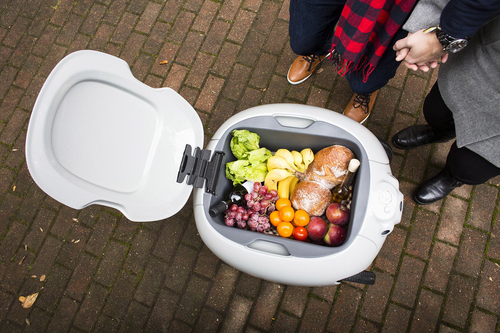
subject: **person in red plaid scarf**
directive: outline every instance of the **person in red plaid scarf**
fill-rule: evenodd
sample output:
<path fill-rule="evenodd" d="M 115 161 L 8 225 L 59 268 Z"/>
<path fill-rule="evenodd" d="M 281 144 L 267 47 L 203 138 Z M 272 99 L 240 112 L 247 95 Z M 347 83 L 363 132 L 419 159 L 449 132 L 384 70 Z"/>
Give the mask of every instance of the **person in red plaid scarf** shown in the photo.
<path fill-rule="evenodd" d="M 299 55 L 292 64 L 287 74 L 288 81 L 292 84 L 300 84 L 309 78 L 323 60 L 329 58 L 335 63 L 339 74 L 346 77 L 354 94 L 344 111 L 345 115 L 361 123 L 365 122 L 371 112 L 379 89 L 386 85 L 395 74 L 400 63 L 395 60 L 396 54 L 392 47 L 396 41 L 405 37 L 408 33 L 401 28 L 415 4 L 415 0 L 290 0 L 290 21 L 289 25 L 290 43 L 292 50 Z"/>

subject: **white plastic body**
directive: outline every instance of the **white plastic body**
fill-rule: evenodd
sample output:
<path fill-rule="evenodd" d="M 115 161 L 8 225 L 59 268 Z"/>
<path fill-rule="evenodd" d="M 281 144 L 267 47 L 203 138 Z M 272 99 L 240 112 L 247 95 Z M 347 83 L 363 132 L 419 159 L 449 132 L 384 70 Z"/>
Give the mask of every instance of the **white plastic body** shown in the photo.
<path fill-rule="evenodd" d="M 398 181 L 392 176 L 387 155 L 377 138 L 367 129 L 343 115 L 324 109 L 310 106 L 290 104 L 274 104 L 256 107 L 240 112 L 225 122 L 214 135 L 206 149 L 213 150 L 221 137 L 229 128 L 248 117 L 271 115 L 287 126 L 304 128 L 316 121 L 325 121 L 341 127 L 351 133 L 363 144 L 369 159 L 371 184 L 366 216 L 361 229 L 354 241 L 344 250 L 330 255 L 314 258 L 295 257 L 286 253 L 281 245 L 260 240 L 258 245 L 252 248 L 232 241 L 221 235 L 207 221 L 203 204 L 203 189 L 194 189 L 194 209 L 197 228 L 204 242 L 217 256 L 230 265 L 246 273 L 274 282 L 293 285 L 312 286 L 324 286 L 338 284 L 340 280 L 356 274 L 370 266 L 380 250 L 387 236 L 401 219 L 403 196 L 399 189 Z"/>

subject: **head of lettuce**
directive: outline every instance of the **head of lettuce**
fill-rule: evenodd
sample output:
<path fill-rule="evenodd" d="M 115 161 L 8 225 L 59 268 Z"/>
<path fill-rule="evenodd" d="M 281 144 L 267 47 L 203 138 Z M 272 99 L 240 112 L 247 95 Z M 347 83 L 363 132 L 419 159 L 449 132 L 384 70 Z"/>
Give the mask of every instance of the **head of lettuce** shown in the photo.
<path fill-rule="evenodd" d="M 239 184 L 245 181 L 263 182 L 268 171 L 267 168 L 267 160 L 273 155 L 267 148 L 260 148 L 259 143 L 260 137 L 255 133 L 245 130 L 232 130 L 233 137 L 230 143 L 231 150 L 233 154 L 238 160 L 226 164 L 226 176 L 228 179 L 233 181 L 233 185 Z"/>

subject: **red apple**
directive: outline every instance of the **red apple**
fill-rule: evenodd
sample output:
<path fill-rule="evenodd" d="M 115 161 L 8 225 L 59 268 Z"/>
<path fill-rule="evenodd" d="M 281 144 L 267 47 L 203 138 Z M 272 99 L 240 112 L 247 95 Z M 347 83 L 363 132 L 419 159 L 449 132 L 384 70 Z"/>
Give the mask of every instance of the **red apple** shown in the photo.
<path fill-rule="evenodd" d="M 330 223 L 328 231 L 325 236 L 324 239 L 326 245 L 331 246 L 339 246 L 343 244 L 346 238 L 347 232 L 347 231 L 344 227 L 340 226 Z"/>
<path fill-rule="evenodd" d="M 323 218 L 316 216 L 312 216 L 310 219 L 309 223 L 306 227 L 308 233 L 308 237 L 313 241 L 318 241 L 323 239 L 328 230 L 328 224 Z"/>
<path fill-rule="evenodd" d="M 343 205 L 339 203 L 331 203 L 327 208 L 326 212 L 326 216 L 329 222 L 339 226 L 344 226 L 349 222 L 350 216 L 350 210 L 346 207 Z"/>

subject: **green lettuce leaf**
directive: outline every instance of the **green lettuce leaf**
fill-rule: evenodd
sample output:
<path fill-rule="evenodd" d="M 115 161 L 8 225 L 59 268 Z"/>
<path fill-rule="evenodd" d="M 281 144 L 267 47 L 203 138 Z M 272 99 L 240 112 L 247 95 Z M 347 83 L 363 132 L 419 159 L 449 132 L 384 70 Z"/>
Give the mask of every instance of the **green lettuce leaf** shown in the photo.
<path fill-rule="evenodd" d="M 234 156 L 238 159 L 243 159 L 247 158 L 249 152 L 260 148 L 259 143 L 260 137 L 255 133 L 251 132 L 247 130 L 233 130 L 232 133 L 233 137 L 230 143 L 231 150 Z"/>
<path fill-rule="evenodd" d="M 272 152 L 266 148 L 261 148 L 259 149 L 250 151 L 248 154 L 248 158 L 249 162 L 253 165 L 259 164 L 265 162 L 272 156 Z"/>

